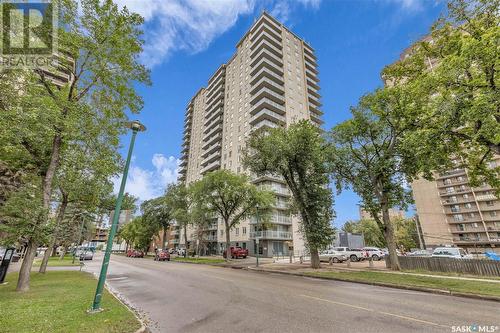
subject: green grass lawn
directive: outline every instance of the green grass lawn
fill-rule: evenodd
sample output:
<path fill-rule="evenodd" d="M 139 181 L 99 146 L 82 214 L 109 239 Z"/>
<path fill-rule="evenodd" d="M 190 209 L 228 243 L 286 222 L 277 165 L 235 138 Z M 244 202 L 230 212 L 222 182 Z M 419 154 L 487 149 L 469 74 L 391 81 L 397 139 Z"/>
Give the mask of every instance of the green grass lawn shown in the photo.
<path fill-rule="evenodd" d="M 194 257 L 186 257 L 188 258 L 180 257 L 176 257 L 171 259 L 172 261 L 181 262 L 188 262 L 202 264 L 209 264 L 224 263 L 225 261 L 224 259 L 212 258 L 208 258 L 202 257 L 198 258 Z"/>
<path fill-rule="evenodd" d="M 410 273 L 422 274 L 433 275 L 442 276 L 459 277 L 463 277 L 479 279 L 496 280 L 500 280 L 500 277 L 492 276 L 485 276 L 466 274 L 457 273 L 449 272 L 439 272 L 423 270 L 404 270 L 401 272 Z"/>
<path fill-rule="evenodd" d="M 75 258 L 75 260 L 74 264 L 72 263 L 73 259 L 71 255 L 66 255 L 62 260 L 58 257 L 60 256 L 54 257 L 50 257 L 48 262 L 48 266 L 79 266 L 79 258 Z M 33 266 L 40 266 L 42 261 L 42 258 L 38 258 L 34 260 Z"/>
<path fill-rule="evenodd" d="M 374 282 L 378 282 L 401 286 L 412 286 L 438 289 L 443 290 L 448 290 L 454 292 L 496 296 L 500 297 L 500 283 L 461 280 L 457 279 L 448 279 L 407 275 L 378 272 L 320 272 L 305 272 L 306 275 L 339 279 L 347 281 Z"/>
<path fill-rule="evenodd" d="M 141 325 L 134 315 L 121 303 L 106 291 L 102 300 L 103 312 L 90 315 L 85 312 L 90 308 L 93 299 L 97 281 L 91 274 L 77 271 L 52 271 L 44 274 L 32 273 L 30 291 L 23 293 L 15 292 L 17 273 L 8 274 L 6 280 L 10 283 L 0 286 L 0 333 L 97 333 L 118 333 L 135 332 Z"/>

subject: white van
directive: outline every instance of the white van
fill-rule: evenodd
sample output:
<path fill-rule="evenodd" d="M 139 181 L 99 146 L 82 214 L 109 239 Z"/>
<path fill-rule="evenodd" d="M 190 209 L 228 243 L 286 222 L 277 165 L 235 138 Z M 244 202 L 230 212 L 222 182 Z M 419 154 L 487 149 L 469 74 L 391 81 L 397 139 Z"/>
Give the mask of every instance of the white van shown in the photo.
<path fill-rule="evenodd" d="M 443 257 L 461 259 L 471 259 L 473 258 L 471 254 L 467 254 L 462 248 L 454 247 L 437 247 L 439 248 L 435 248 L 432 254 L 432 257 Z"/>

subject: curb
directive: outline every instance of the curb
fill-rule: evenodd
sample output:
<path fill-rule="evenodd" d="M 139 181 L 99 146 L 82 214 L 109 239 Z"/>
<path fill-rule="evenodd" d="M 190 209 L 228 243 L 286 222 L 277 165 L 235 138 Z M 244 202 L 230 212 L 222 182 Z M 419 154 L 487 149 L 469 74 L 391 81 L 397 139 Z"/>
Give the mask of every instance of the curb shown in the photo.
<path fill-rule="evenodd" d="M 491 301 L 500 302 L 500 297 L 484 295 L 472 294 L 431 288 L 412 286 L 406 286 L 380 282 L 356 281 L 346 279 L 327 277 L 317 276 L 300 273 L 288 272 L 275 270 L 261 269 L 256 269 L 251 267 L 247 267 L 246 270 L 249 270 L 257 272 L 272 273 L 295 276 L 312 278 L 324 280 L 330 280 L 346 282 L 365 284 L 369 285 L 380 286 L 397 289 L 410 290 L 418 291 L 436 294 L 459 297 L 483 300 Z"/>
<path fill-rule="evenodd" d="M 150 331 L 149 329 L 144 322 L 144 321 L 140 316 L 138 311 L 130 304 L 126 301 L 126 299 L 121 297 L 118 292 L 111 287 L 108 283 L 109 282 L 105 282 L 105 288 L 110 294 L 130 311 L 135 317 L 139 322 L 142 326 L 137 330 L 133 332 L 136 333 L 149 333 Z M 95 278 L 99 278 L 98 277 L 97 273 L 95 273 L 85 272 L 92 274 Z"/>

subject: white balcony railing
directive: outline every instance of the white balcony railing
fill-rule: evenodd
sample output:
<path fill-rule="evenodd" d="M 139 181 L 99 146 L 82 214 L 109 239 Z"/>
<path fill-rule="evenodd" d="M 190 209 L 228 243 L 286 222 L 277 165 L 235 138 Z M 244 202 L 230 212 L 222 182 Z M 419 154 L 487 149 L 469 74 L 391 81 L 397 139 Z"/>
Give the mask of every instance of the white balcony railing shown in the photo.
<path fill-rule="evenodd" d="M 291 240 L 292 238 L 292 234 L 291 232 L 283 231 L 279 231 L 268 230 L 264 231 L 258 231 L 250 232 L 250 238 L 253 239 L 257 238 L 262 239 L 280 239 Z"/>

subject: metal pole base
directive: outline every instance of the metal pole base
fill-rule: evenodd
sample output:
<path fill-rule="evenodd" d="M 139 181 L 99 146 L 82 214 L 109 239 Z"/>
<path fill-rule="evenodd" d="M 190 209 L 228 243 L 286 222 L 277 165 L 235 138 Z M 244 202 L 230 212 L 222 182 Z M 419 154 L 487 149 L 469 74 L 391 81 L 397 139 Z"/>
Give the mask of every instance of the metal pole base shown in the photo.
<path fill-rule="evenodd" d="M 94 314 L 99 313 L 105 310 L 102 308 L 94 309 L 90 308 L 92 309 L 88 309 L 87 312 L 86 310 L 87 314 Z"/>

